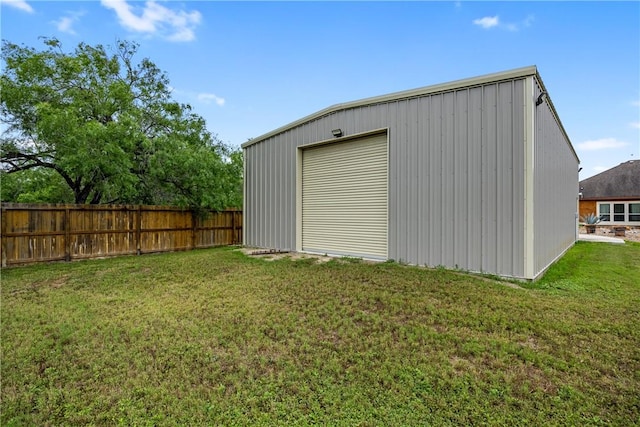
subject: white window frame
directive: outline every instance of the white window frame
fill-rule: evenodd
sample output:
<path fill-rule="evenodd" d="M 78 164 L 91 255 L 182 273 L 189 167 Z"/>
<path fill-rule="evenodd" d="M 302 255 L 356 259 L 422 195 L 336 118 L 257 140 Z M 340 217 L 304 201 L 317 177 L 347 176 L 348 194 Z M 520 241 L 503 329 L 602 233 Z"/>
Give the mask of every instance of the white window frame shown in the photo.
<path fill-rule="evenodd" d="M 630 216 L 632 215 L 631 210 L 629 205 L 632 204 L 639 204 L 640 206 L 640 201 L 629 201 L 627 205 L 627 219 L 630 225 L 636 225 L 640 226 L 640 220 L 637 220 L 631 221 Z M 639 215 L 640 213 L 633 213 L 633 215 Z"/>
<path fill-rule="evenodd" d="M 599 217 L 604 214 L 601 211 L 601 205 L 609 205 L 610 209 L 608 214 L 610 218 L 608 221 L 601 221 L 600 224 L 605 225 L 635 225 L 640 226 L 640 221 L 631 221 L 630 218 L 631 213 L 630 210 L 630 204 L 640 204 L 640 200 L 630 200 L 626 201 L 609 201 L 597 202 L 597 216 Z M 624 213 L 614 213 L 614 205 L 620 205 L 621 203 L 624 207 Z M 624 219 L 622 220 L 615 220 L 615 215 L 623 215 Z"/>
<path fill-rule="evenodd" d="M 609 206 L 609 210 L 610 211 L 605 214 L 609 215 L 609 219 L 605 220 L 601 219 L 601 223 L 605 224 L 609 224 L 612 223 L 611 212 L 611 203 L 609 202 L 598 202 L 597 205 L 597 211 L 596 215 L 600 218 L 604 215 L 601 211 L 601 206 L 603 205 L 607 205 Z"/>

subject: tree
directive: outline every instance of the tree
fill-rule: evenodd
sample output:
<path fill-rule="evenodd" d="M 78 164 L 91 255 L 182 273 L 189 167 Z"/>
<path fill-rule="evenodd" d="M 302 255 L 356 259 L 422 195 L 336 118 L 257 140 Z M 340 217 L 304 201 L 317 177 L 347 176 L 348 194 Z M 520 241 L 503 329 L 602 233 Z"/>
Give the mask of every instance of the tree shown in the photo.
<path fill-rule="evenodd" d="M 238 152 L 229 148 L 208 131 L 204 120 L 192 111 L 190 105 L 180 104 L 172 99 L 168 77 L 147 58 L 135 63 L 138 44 L 120 40 L 113 49 L 107 50 L 102 45 L 92 46 L 82 43 L 71 53 L 65 53 L 57 39 L 44 39 L 46 49 L 41 51 L 3 41 L 2 58 L 5 65 L 1 78 L 0 116 L 5 129 L 0 140 L 0 159 L 3 177 L 25 171 L 56 173 L 70 190 L 76 203 L 132 203 L 163 204 L 220 209 L 238 198 L 237 162 Z"/>
<path fill-rule="evenodd" d="M 9 174 L 0 171 L 0 200 L 4 202 L 33 203 L 74 203 L 74 198 L 73 194 L 60 175 L 51 169 L 43 168 L 37 168 Z"/>

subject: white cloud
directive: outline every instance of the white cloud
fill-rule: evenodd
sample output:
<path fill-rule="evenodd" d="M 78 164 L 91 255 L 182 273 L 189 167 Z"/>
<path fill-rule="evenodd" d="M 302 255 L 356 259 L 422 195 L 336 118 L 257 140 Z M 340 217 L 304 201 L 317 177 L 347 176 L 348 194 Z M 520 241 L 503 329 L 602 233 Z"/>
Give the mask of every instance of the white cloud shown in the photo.
<path fill-rule="evenodd" d="M 197 99 L 207 104 L 213 102 L 220 106 L 224 106 L 225 102 L 226 102 L 224 98 L 219 97 L 214 94 L 208 93 L 201 93 L 197 95 Z"/>
<path fill-rule="evenodd" d="M 169 86 L 169 90 L 170 90 L 172 94 L 177 95 L 188 100 L 192 101 L 196 100 L 205 104 L 209 104 L 214 103 L 220 106 L 224 106 L 227 101 L 223 98 L 218 96 L 212 93 L 200 92 L 202 93 L 196 93 L 192 91 L 178 89 L 172 86 Z"/>
<path fill-rule="evenodd" d="M 116 0 L 102 0 L 100 4 L 109 9 L 113 9 L 116 13 L 120 21 L 121 25 L 128 29 L 140 32 L 155 32 L 156 28 L 153 21 L 139 17 L 132 12 L 130 6 L 126 1 Z"/>
<path fill-rule="evenodd" d="M 523 24 L 524 27 L 530 27 L 533 23 L 535 19 L 535 16 L 533 15 L 528 15 L 524 20 L 522 24 Z"/>
<path fill-rule="evenodd" d="M 640 129 L 640 121 L 634 121 L 636 122 L 632 122 L 629 124 L 632 128 L 639 129 Z"/>
<path fill-rule="evenodd" d="M 636 100 L 638 101 L 632 101 L 631 105 L 636 107 L 640 107 L 640 100 Z"/>
<path fill-rule="evenodd" d="M 492 17 L 488 16 L 474 20 L 473 24 L 477 25 L 485 29 L 490 29 L 496 27 L 506 30 L 514 32 L 519 31 L 522 27 L 526 28 L 531 26 L 535 18 L 533 15 L 528 15 L 525 19 L 520 22 L 515 23 L 511 22 L 505 23 L 501 22 L 498 15 Z"/>
<path fill-rule="evenodd" d="M 9 6 L 29 13 L 33 13 L 34 9 L 24 0 L 0 0 L 1 4 Z"/>
<path fill-rule="evenodd" d="M 54 23 L 59 31 L 75 35 L 76 33 L 72 27 L 74 23 L 78 21 L 80 17 L 85 13 L 82 12 L 72 12 L 65 16 L 61 17 L 60 19 L 54 22 Z"/>
<path fill-rule="evenodd" d="M 613 149 L 625 147 L 629 145 L 629 143 L 623 141 L 619 141 L 614 138 L 601 138 L 603 139 L 585 141 L 577 144 L 577 148 L 581 150 L 587 151 L 604 150 L 609 149 Z"/>
<path fill-rule="evenodd" d="M 58 21 L 54 21 L 59 31 L 64 32 L 71 34 L 76 34 L 72 27 L 73 22 L 74 22 L 72 18 L 67 16 L 65 17 L 61 17 Z"/>
<path fill-rule="evenodd" d="M 183 28 L 178 30 L 173 34 L 169 35 L 167 38 L 168 40 L 178 42 L 187 41 L 191 41 L 195 39 L 195 35 L 192 29 L 188 28 Z"/>
<path fill-rule="evenodd" d="M 496 16 L 490 17 L 489 16 L 477 19 L 474 20 L 473 23 L 485 29 L 489 29 L 491 28 L 499 25 L 499 18 L 496 14 Z"/>
<path fill-rule="evenodd" d="M 122 26 L 132 31 L 153 35 L 157 34 L 171 41 L 191 41 L 195 39 L 195 34 L 194 29 L 201 21 L 201 16 L 200 12 L 196 11 L 173 10 L 159 4 L 153 0 L 146 1 L 143 7 L 133 7 L 125 0 L 101 0 L 102 5 L 107 8 L 114 10 Z"/>

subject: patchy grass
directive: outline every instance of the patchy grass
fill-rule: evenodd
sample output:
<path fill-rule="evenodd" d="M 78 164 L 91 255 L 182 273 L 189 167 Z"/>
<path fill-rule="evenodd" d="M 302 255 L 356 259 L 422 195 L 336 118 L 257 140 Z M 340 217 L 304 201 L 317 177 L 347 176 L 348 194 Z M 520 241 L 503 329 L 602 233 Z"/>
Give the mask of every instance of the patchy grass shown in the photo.
<path fill-rule="evenodd" d="M 632 425 L 640 422 L 640 244 L 612 245 L 580 242 L 539 281 L 515 290 L 499 282 L 440 269 L 429 270 L 390 263 L 371 264 L 338 259 L 321 265 L 312 260 L 263 262 L 227 248 L 178 253 L 14 268 L 2 271 L 2 368 L 2 425 L 297 425 L 317 424 L 348 425 Z"/>

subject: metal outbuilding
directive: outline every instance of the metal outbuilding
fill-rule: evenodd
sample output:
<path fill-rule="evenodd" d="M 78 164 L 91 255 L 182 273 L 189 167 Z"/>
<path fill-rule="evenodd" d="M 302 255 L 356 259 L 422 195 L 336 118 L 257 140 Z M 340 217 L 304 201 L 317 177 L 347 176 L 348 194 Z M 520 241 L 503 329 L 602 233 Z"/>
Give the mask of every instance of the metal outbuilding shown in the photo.
<path fill-rule="evenodd" d="M 535 66 L 518 69 L 365 99 L 332 106 L 244 143 L 244 244 L 249 246 L 399 261 L 417 265 L 438 266 L 533 280 L 575 243 L 576 229 L 579 161 Z"/>

